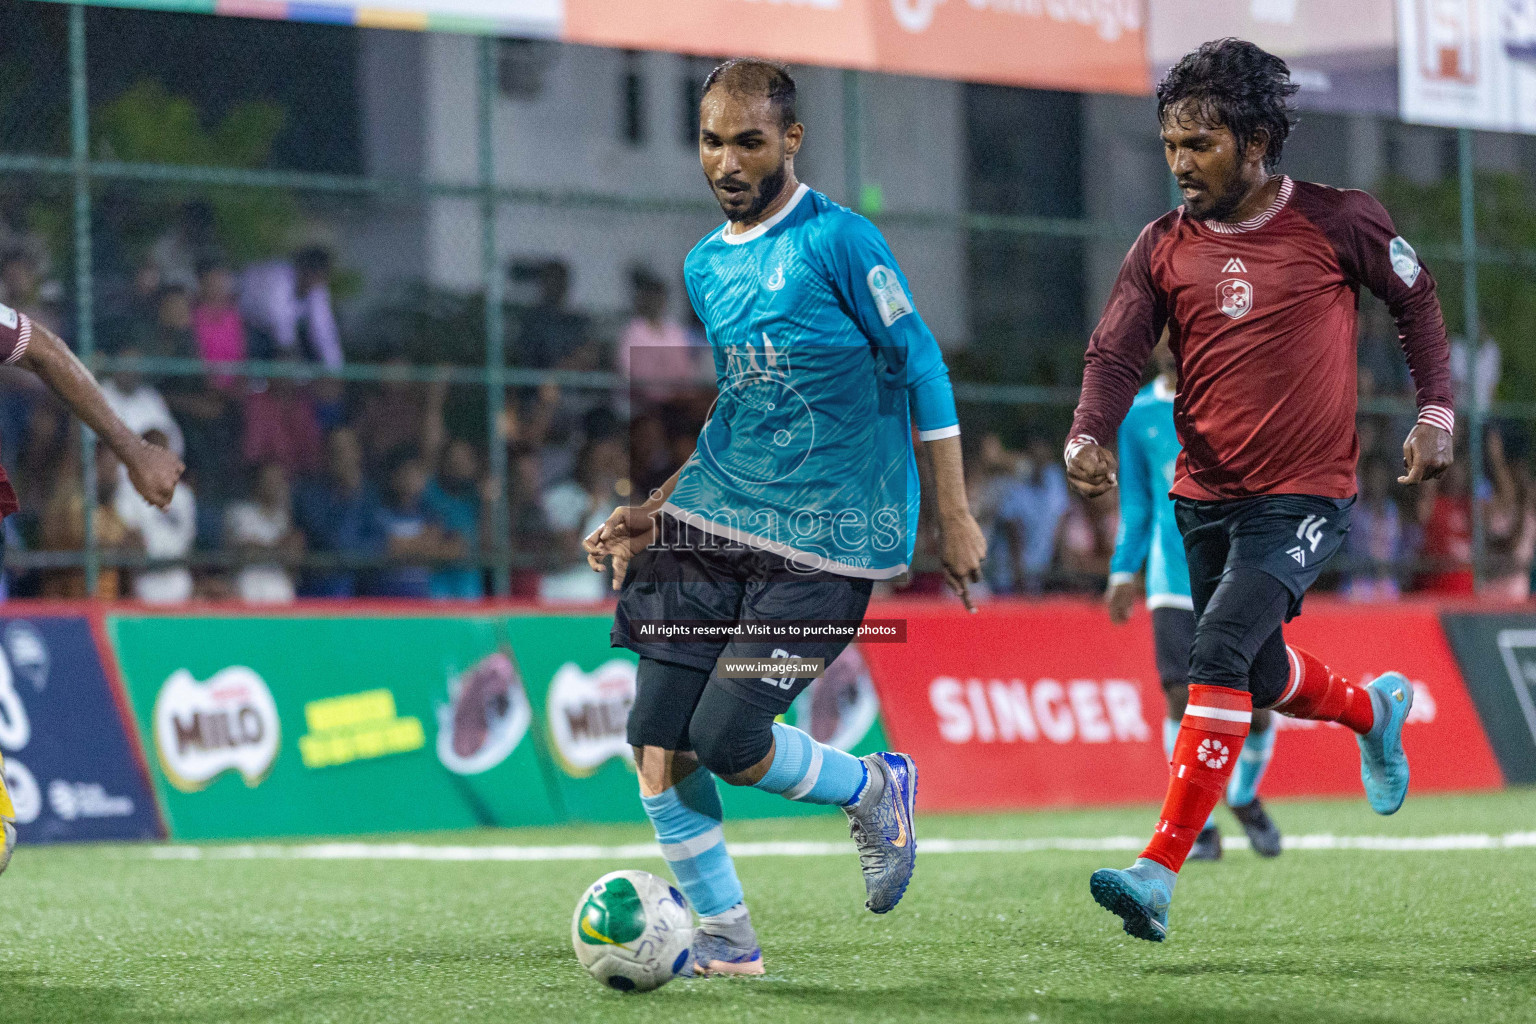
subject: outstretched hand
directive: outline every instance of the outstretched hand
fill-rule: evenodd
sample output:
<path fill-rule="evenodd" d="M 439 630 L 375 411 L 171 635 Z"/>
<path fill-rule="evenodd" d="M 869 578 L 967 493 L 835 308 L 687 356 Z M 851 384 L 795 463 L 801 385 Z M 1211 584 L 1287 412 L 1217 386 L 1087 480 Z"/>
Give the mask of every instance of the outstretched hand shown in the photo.
<path fill-rule="evenodd" d="M 1405 475 L 1398 477 L 1398 483 L 1411 485 L 1440 477 L 1453 463 L 1453 442 L 1451 434 L 1444 430 L 1426 423 L 1417 423 L 1410 432 L 1403 446 Z"/>
<path fill-rule="evenodd" d="M 613 572 L 612 586 L 615 591 L 620 589 L 631 559 L 650 544 L 655 532 L 655 514 L 641 506 L 620 506 L 596 529 L 583 540 L 582 545 L 587 554 L 587 560 L 593 571 L 603 571 L 605 558 L 610 559 Z"/>
<path fill-rule="evenodd" d="M 1067 474 L 1069 482 L 1080 495 L 1087 498 L 1096 497 L 1108 491 L 1116 485 L 1118 464 L 1113 452 L 1097 444 L 1087 443 L 1075 448 L 1067 462 Z"/>

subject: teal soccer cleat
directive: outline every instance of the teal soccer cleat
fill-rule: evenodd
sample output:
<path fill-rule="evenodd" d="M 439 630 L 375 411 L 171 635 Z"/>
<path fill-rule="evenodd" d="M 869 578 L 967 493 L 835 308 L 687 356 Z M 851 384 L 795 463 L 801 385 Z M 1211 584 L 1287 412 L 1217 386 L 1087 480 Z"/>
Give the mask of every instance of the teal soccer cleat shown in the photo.
<path fill-rule="evenodd" d="M 881 789 L 869 793 L 854 806 L 844 808 L 850 820 L 850 832 L 858 850 L 867 893 L 866 907 L 874 913 L 883 914 L 894 908 L 906 891 L 915 867 L 916 849 L 915 820 L 916 764 L 905 754 L 883 752 L 864 756 L 863 760 L 871 774 L 871 780 L 880 779 Z"/>
<path fill-rule="evenodd" d="M 1403 804 L 1409 785 L 1409 764 L 1401 742 L 1402 728 L 1412 707 L 1414 696 L 1412 684 L 1399 672 L 1388 672 L 1371 681 L 1366 688 L 1370 694 L 1376 714 L 1374 727 L 1366 735 L 1357 735 L 1361 756 L 1361 777 L 1368 800 L 1373 810 L 1382 815 L 1394 814 Z"/>
<path fill-rule="evenodd" d="M 1162 865 L 1144 858 L 1139 859 L 1127 870 L 1103 869 L 1094 872 L 1090 880 L 1090 891 L 1098 905 L 1123 918 L 1125 931 L 1133 937 L 1154 942 L 1165 941 L 1168 929 L 1168 912 L 1171 905 L 1172 891 L 1177 875 Z"/>

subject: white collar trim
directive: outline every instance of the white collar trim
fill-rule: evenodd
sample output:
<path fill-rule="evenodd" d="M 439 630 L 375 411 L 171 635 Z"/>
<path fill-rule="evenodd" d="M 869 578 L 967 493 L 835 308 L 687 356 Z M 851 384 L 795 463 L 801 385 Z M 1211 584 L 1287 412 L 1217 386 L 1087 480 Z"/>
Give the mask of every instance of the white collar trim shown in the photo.
<path fill-rule="evenodd" d="M 1275 217 L 1286 205 L 1293 192 L 1294 184 L 1289 175 L 1284 175 L 1276 198 L 1265 211 L 1247 220 L 1235 224 L 1210 220 L 1203 221 L 1206 227 L 1218 233 L 1227 234 L 1245 233 L 1262 227 Z"/>
<path fill-rule="evenodd" d="M 808 185 L 802 182 L 788 203 L 777 213 L 744 232 L 734 234 L 730 229 L 730 224 L 721 230 L 720 237 L 726 244 L 739 245 L 755 240 L 769 231 L 791 213 L 810 190 Z"/>

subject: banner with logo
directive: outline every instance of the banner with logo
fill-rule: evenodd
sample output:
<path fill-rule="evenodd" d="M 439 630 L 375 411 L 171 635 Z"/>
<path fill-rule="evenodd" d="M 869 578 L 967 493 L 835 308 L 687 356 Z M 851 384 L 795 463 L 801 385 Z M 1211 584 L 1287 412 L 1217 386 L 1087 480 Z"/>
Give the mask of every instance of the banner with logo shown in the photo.
<path fill-rule="evenodd" d="M 658 50 L 714 56 L 751 55 L 795 62 L 1054 89 L 1138 94 L 1147 92 L 1143 0 L 659 0 L 291 0 L 83 0 L 96 5 L 314 22 L 372 28 L 443 31 L 542 38 L 613 48 Z"/>
<path fill-rule="evenodd" d="M 1536 615 L 1518 613 L 1496 614 L 1444 614 L 1444 629 L 1461 665 L 1470 693 L 1507 782 L 1519 784 L 1536 783 Z"/>
<path fill-rule="evenodd" d="M 1300 90 L 1296 103 L 1305 109 L 1394 115 L 1398 104 L 1395 0 L 1350 0 L 1346 17 L 1334 0 L 1242 0 L 1222 2 L 1207 0 L 1148 0 L 1147 54 L 1154 83 L 1184 55 L 1208 41 L 1230 37 L 1248 40 L 1285 59 Z"/>
<path fill-rule="evenodd" d="M 952 607 L 885 605 L 870 608 L 873 616 L 907 619 L 907 644 L 865 646 L 891 744 L 917 758 L 923 776 L 918 798 L 929 810 L 970 810 L 1155 801 L 1164 793 L 1168 769 L 1160 741 L 1164 704 L 1154 665 L 1149 616 L 1140 614 L 1124 627 L 1112 627 L 1101 607 L 1078 602 L 986 605 L 974 615 Z M 1352 679 L 1365 680 L 1389 669 L 1404 671 L 1415 685 L 1416 704 L 1404 733 L 1416 791 L 1495 788 L 1503 781 L 1434 610 L 1359 607 L 1317 602 L 1287 628 L 1287 639 L 1316 653 Z M 1358 751 L 1353 735 L 1341 727 L 1281 719 L 1277 753 L 1261 792 L 1275 796 L 1352 795 L 1360 793 Z"/>
<path fill-rule="evenodd" d="M 632 752 L 624 729 L 635 692 L 636 657 L 629 651 L 609 647 L 610 616 L 532 616 L 507 619 L 509 641 L 533 697 L 534 713 L 544 730 L 559 804 L 572 821 L 645 821 L 638 795 Z M 860 755 L 882 749 L 886 738 L 880 722 L 878 701 L 867 666 L 856 648 L 850 648 L 796 700 L 785 719 L 820 740 Z M 719 785 L 727 818 L 784 816 L 828 811 L 826 807 L 789 801 L 777 795 L 723 784 Z"/>
<path fill-rule="evenodd" d="M 1400 117 L 1409 122 L 1510 132 L 1536 132 L 1536 0 L 1398 0 Z"/>
<path fill-rule="evenodd" d="M 1061 0 L 1032 3 L 947 0 L 566 0 L 563 40 L 601 46 L 662 50 L 714 56 L 746 55 L 880 71 L 1054 89 L 1138 94 L 1147 92 L 1142 0 Z"/>
<path fill-rule="evenodd" d="M 609 646 L 610 615 L 409 615 L 304 616 L 111 614 L 108 623 L 153 779 L 174 838 L 233 838 L 645 820 L 624 725 L 635 696 L 635 655 Z M 862 754 L 885 746 L 874 687 L 858 651 L 850 651 L 798 699 L 786 718 L 820 739 Z M 737 818 L 825 812 L 825 808 L 722 785 L 727 814 Z"/>
<path fill-rule="evenodd" d="M 19 838 L 24 843 L 160 838 L 164 833 L 133 737 L 122 715 L 90 620 L 82 615 L 41 615 L 32 616 L 0 615 L 0 745 L 6 784 L 13 801 Z"/>
<path fill-rule="evenodd" d="M 545 782 L 528 694 L 496 618 L 322 616 L 318 617 L 204 616 L 186 618 L 123 614 L 107 620 L 172 836 L 182 839 L 339 834 L 404 830 L 547 824 L 564 819 Z"/>

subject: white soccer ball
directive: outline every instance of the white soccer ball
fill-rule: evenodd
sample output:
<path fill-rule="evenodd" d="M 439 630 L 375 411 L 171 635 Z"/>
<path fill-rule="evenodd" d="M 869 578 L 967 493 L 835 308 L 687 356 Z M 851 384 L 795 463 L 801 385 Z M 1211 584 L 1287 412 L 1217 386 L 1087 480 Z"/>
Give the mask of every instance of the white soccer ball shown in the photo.
<path fill-rule="evenodd" d="M 692 915 L 682 894 L 666 881 L 645 871 L 625 870 L 607 873 L 587 889 L 577 904 L 572 924 L 572 944 L 578 960 L 598 982 L 621 992 L 654 990 L 693 968 L 691 950 L 693 939 Z"/>
<path fill-rule="evenodd" d="M 10 861 L 17 839 L 17 834 L 15 829 L 9 821 L 0 820 L 0 831 L 4 831 L 0 838 L 0 874 L 4 873 Z"/>

